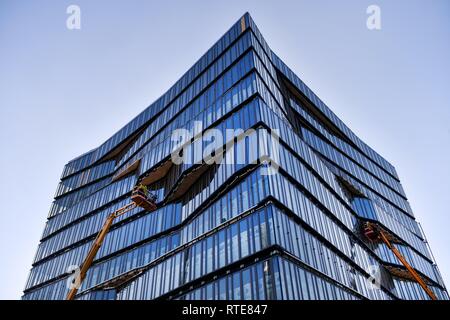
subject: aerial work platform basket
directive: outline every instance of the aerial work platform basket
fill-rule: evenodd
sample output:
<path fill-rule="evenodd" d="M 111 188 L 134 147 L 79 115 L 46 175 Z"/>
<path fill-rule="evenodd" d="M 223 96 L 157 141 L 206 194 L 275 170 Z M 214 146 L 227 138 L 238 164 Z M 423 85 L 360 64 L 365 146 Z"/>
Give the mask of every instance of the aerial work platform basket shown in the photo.
<path fill-rule="evenodd" d="M 136 206 L 140 207 L 148 211 L 153 211 L 157 208 L 156 203 L 156 197 L 152 194 L 149 195 L 148 193 L 138 186 L 137 186 L 133 189 L 131 197 L 131 201 L 136 204 Z"/>
<path fill-rule="evenodd" d="M 89 269 L 93 263 L 97 253 L 104 241 L 106 236 L 112 225 L 114 220 L 137 207 L 140 207 L 148 211 L 152 211 L 156 210 L 157 206 L 156 204 L 157 198 L 155 194 L 149 193 L 146 186 L 141 184 L 133 188 L 131 198 L 131 202 L 127 204 L 108 215 L 101 229 L 94 240 L 87 255 L 80 268 L 80 269 L 77 281 L 79 285 L 75 285 L 71 286 L 66 300 L 73 300 L 75 297 L 81 284 L 85 278 Z"/>

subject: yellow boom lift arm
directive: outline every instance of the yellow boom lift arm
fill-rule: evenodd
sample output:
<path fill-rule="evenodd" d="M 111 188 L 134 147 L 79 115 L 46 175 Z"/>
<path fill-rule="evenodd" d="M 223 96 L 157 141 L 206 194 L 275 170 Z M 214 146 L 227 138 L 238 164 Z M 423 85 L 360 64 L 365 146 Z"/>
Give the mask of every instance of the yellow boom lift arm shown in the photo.
<path fill-rule="evenodd" d="M 106 219 L 102 227 L 94 241 L 81 267 L 78 282 L 79 286 L 74 286 L 69 292 L 66 298 L 68 300 L 73 300 L 77 293 L 79 287 L 85 278 L 87 273 L 93 262 L 98 251 L 102 245 L 106 236 L 110 229 L 114 220 L 118 217 L 123 215 L 128 212 L 137 207 L 141 207 L 148 211 L 152 211 L 156 209 L 156 205 L 153 200 L 149 200 L 146 192 L 143 192 L 144 189 L 138 187 L 133 190 L 131 200 L 132 202 L 120 208 L 109 215 Z"/>
<path fill-rule="evenodd" d="M 428 286 L 422 278 L 408 262 L 405 258 L 400 252 L 391 242 L 385 232 L 373 224 L 369 222 L 365 224 L 365 234 L 370 240 L 374 241 L 379 239 L 387 246 L 404 266 L 408 271 L 412 277 L 423 289 L 432 300 L 437 300 L 437 298 L 432 290 Z"/>

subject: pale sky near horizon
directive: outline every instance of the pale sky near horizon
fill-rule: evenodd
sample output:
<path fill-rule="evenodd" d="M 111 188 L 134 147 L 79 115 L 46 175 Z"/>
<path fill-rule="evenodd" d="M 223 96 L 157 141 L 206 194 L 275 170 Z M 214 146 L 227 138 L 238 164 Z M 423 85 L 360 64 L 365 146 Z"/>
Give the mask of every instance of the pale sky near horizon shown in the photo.
<path fill-rule="evenodd" d="M 246 11 L 250 13 L 270 46 L 280 57 L 357 135 L 395 166 L 417 219 L 422 225 L 445 281 L 450 285 L 450 242 L 448 201 L 450 197 L 450 1 L 401 0 L 309 1 L 198 1 L 91 1 L 81 0 L 61 1 L 1 0 L 0 5 L 0 168 L 0 299 L 20 299 L 63 166 L 69 160 L 99 145 L 167 90 Z M 366 26 L 366 8 L 373 3 L 381 8 L 381 31 L 369 31 Z M 81 7 L 81 30 L 67 30 L 66 25 L 66 9 L 71 3 Z"/>

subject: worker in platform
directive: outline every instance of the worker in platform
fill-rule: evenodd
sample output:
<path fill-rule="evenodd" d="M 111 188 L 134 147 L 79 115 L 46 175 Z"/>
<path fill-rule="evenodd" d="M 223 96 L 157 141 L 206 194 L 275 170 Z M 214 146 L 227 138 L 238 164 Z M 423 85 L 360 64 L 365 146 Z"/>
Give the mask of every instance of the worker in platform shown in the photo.
<path fill-rule="evenodd" d="M 136 194 L 140 194 L 144 196 L 145 196 L 146 199 L 154 203 L 156 203 L 157 199 L 157 195 L 149 191 L 146 185 L 142 184 L 140 184 L 135 187 L 134 191 Z"/>
<path fill-rule="evenodd" d="M 148 195 L 148 190 L 147 186 L 143 184 L 139 184 L 137 188 L 137 191 L 143 193 L 145 196 L 146 198 Z"/>

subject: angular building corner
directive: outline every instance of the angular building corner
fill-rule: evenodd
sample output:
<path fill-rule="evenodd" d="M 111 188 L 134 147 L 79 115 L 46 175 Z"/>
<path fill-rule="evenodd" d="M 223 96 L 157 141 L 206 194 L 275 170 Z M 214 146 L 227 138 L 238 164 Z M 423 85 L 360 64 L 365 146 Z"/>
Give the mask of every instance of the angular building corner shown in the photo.
<path fill-rule="evenodd" d="M 158 208 L 150 213 L 137 206 L 115 221 L 78 292 L 77 299 L 408 299 L 431 299 L 413 275 L 417 275 L 438 299 L 449 299 L 448 294 L 423 233 L 413 214 L 394 167 L 355 135 L 272 51 L 247 12 L 161 97 L 99 147 L 69 162 L 64 168 L 24 292 L 23 299 L 64 299 L 69 291 L 70 269 L 81 264 L 107 215 L 130 202 L 131 191 L 136 184 L 145 184 L 157 197 Z M 200 150 L 210 141 L 202 134 L 212 129 L 228 138 L 214 151 L 215 163 L 206 163 Z M 173 149 L 180 146 L 173 138 L 173 132 L 181 127 L 193 133 L 182 147 L 183 164 L 174 164 Z M 377 236 L 371 238 L 369 232 L 385 235 L 395 251 Z M 414 271 L 410 273 L 395 253 L 401 254 Z M 270 148 L 265 137 L 276 136 L 276 148 Z M 242 129 L 245 134 L 226 135 L 227 129 Z M 244 161 L 236 161 L 243 152 Z"/>

